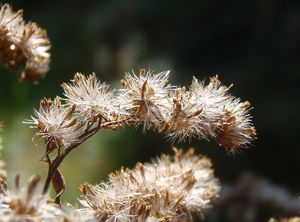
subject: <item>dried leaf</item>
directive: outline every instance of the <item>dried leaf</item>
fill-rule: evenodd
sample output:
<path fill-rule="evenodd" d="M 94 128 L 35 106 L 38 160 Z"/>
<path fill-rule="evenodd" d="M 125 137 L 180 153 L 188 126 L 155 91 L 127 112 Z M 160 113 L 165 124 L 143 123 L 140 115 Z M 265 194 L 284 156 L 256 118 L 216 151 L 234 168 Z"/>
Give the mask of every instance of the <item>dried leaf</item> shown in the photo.
<path fill-rule="evenodd" d="M 56 170 L 55 174 L 53 175 L 52 180 L 53 187 L 57 195 L 56 194 L 55 203 L 56 203 L 60 205 L 61 205 L 61 199 L 60 201 L 61 196 L 65 189 L 65 180 L 63 176 L 60 172 L 59 170 Z"/>

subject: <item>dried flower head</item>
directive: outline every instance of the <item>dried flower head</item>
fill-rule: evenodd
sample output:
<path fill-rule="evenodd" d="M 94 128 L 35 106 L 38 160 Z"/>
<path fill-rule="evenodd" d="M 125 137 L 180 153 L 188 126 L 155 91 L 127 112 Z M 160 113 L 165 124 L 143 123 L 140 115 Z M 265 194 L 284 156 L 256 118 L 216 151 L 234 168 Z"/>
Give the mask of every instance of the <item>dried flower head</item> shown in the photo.
<path fill-rule="evenodd" d="M 124 89 L 120 91 L 119 99 L 121 103 L 127 104 L 127 111 L 131 113 L 131 117 L 135 122 L 144 124 L 144 130 L 152 127 L 156 129 L 160 132 L 165 132 L 168 138 L 179 141 L 194 137 L 200 139 L 207 139 L 214 138 L 223 146 L 228 150 L 233 151 L 238 148 L 247 146 L 256 136 L 254 127 L 252 126 L 251 117 L 248 113 L 250 109 L 249 102 L 242 102 L 228 93 L 230 87 L 223 86 L 217 76 L 210 78 L 210 81 L 206 86 L 204 81 L 200 82 L 194 77 L 192 84 L 188 90 L 184 87 L 169 86 L 168 81 L 169 71 L 163 72 L 156 74 L 150 71 L 141 70 L 140 76 L 126 74 L 125 79 L 121 82 Z"/>
<path fill-rule="evenodd" d="M 50 58 L 49 50 L 50 48 L 50 43 L 46 31 L 37 26 L 37 24 L 33 22 L 25 23 L 22 16 L 24 11 L 20 10 L 15 13 L 8 4 L 4 4 L 0 10 L 0 64 L 7 69 L 15 72 L 20 73 L 20 79 L 26 81 L 37 81 L 44 77 L 49 68 Z"/>
<path fill-rule="evenodd" d="M 73 115 L 75 110 L 75 106 L 64 106 L 61 102 L 60 98 L 57 97 L 53 100 L 49 99 L 45 99 L 41 100 L 39 110 L 35 112 L 35 117 L 25 123 L 31 124 L 34 127 L 38 127 L 39 131 L 37 135 L 45 139 L 47 146 L 47 152 L 49 152 L 56 148 L 67 147 L 73 143 L 79 142 L 79 138 L 81 134 L 82 123 Z"/>
<path fill-rule="evenodd" d="M 46 196 L 37 195 L 36 193 L 38 185 L 40 178 L 39 176 L 35 176 L 31 178 L 27 187 L 22 189 L 19 184 L 19 178 L 17 175 L 15 182 L 15 191 L 8 191 L 6 190 L 0 194 L 0 215 L 1 221 L 6 222 L 37 222 L 41 221 L 46 222 L 59 221 L 63 218 L 64 214 L 58 207 L 54 204 L 49 203 Z"/>
<path fill-rule="evenodd" d="M 111 120 L 120 112 L 120 110 L 114 96 L 113 92 L 109 90 L 109 86 L 104 83 L 98 81 L 95 74 L 90 75 L 87 77 L 80 73 L 76 73 L 73 80 L 71 80 L 72 83 L 68 84 L 64 83 L 62 86 L 64 90 L 64 94 L 68 103 L 72 105 L 75 105 L 77 110 L 79 111 L 80 115 L 84 116 L 91 121 L 100 118 L 106 121 Z"/>
<path fill-rule="evenodd" d="M 210 162 L 207 158 L 195 155 L 192 149 L 185 153 L 180 150 L 175 150 L 175 155 L 172 157 L 165 155 L 150 163 L 144 165 L 139 162 L 133 170 L 123 169 L 111 174 L 107 182 L 96 186 L 85 184 L 80 187 L 84 198 L 81 202 L 85 208 L 81 210 L 82 214 L 86 212 L 97 217 L 102 221 L 192 221 L 192 213 L 202 214 L 211 207 L 213 200 L 218 196 L 219 188 L 218 180 L 214 177 Z"/>
<path fill-rule="evenodd" d="M 256 132 L 254 127 L 252 126 L 251 117 L 249 113 L 250 104 L 248 101 L 244 102 L 240 102 L 240 99 L 233 98 L 226 103 L 225 102 L 224 110 L 225 112 L 222 118 L 221 125 L 219 133 L 217 137 L 218 143 L 227 149 L 227 150 L 234 151 L 233 148 L 236 147 L 244 147 L 250 144 L 250 142 L 256 138 Z"/>
<path fill-rule="evenodd" d="M 199 82 L 195 77 L 193 80 L 190 91 L 193 102 L 204 108 L 200 115 L 204 120 L 201 125 L 204 132 L 214 138 L 224 147 L 228 150 L 233 151 L 237 148 L 245 147 L 256 138 L 256 134 L 255 129 L 252 124 L 251 117 L 249 114 L 250 106 L 249 101 L 243 102 L 228 93 L 231 86 L 227 87 L 222 85 L 217 76 L 210 78 L 209 85 L 205 86 L 204 82 Z"/>
<path fill-rule="evenodd" d="M 127 109 L 131 114 L 133 119 L 135 119 L 137 123 L 140 123 L 144 125 L 144 129 L 148 129 L 154 126 L 156 128 L 161 128 L 164 123 L 164 118 L 163 113 L 165 109 L 165 103 L 170 103 L 166 101 L 169 97 L 169 94 L 172 90 L 172 86 L 168 85 L 168 80 L 170 71 L 166 71 L 156 74 L 151 71 L 152 70 L 146 71 L 142 68 L 138 76 L 134 74 L 126 73 L 124 80 L 121 81 L 124 90 L 120 90 L 120 95 L 119 100 Z"/>
<path fill-rule="evenodd" d="M 173 98 L 173 102 L 169 108 L 168 112 L 165 115 L 166 122 L 163 131 L 165 131 L 168 137 L 172 140 L 177 140 L 181 141 L 190 138 L 194 137 L 203 139 L 207 139 L 211 136 L 213 136 L 213 131 L 205 128 L 212 127 L 202 114 L 203 110 L 203 106 L 200 105 L 196 102 L 194 102 L 190 92 L 187 92 L 185 88 L 178 88 L 174 97 Z"/>

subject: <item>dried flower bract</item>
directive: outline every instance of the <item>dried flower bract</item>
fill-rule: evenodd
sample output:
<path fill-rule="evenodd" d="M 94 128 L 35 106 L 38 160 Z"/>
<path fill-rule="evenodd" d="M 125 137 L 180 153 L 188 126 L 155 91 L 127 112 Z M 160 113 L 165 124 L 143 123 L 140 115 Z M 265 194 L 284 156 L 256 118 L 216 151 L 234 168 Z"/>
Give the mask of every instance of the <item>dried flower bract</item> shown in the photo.
<path fill-rule="evenodd" d="M 33 22 L 25 23 L 22 16 L 24 11 L 20 10 L 15 13 L 8 4 L 4 4 L 0 10 L 0 64 L 5 68 L 19 74 L 20 80 L 34 82 L 42 79 L 49 69 L 50 59 L 50 53 L 48 52 L 51 46 L 45 30 L 40 28 L 37 24 Z"/>

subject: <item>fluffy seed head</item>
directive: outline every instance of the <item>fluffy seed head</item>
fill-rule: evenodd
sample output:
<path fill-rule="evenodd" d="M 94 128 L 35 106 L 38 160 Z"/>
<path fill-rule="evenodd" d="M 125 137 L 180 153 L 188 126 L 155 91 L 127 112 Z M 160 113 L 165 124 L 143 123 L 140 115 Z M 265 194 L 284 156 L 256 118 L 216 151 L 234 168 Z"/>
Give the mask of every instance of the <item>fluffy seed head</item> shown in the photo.
<path fill-rule="evenodd" d="M 19 178 L 17 175 L 15 182 L 15 190 L 13 191 L 2 190 L 0 194 L 0 215 L 1 221 L 6 222 L 34 222 L 41 221 L 46 222 L 59 221 L 63 218 L 64 214 L 55 204 L 49 204 L 46 196 L 36 195 L 37 191 L 38 185 L 40 178 L 39 176 L 35 176 L 31 178 L 26 188 L 20 188 L 19 182 Z"/>
<path fill-rule="evenodd" d="M 173 100 L 174 104 L 170 110 L 170 115 L 164 119 L 168 119 L 166 128 L 165 129 L 169 138 L 183 140 L 187 138 L 195 137 L 199 139 L 204 139 L 215 138 L 220 145 L 233 152 L 238 148 L 245 147 L 251 143 L 256 137 L 255 129 L 252 124 L 251 117 L 249 114 L 250 106 L 250 102 L 242 102 L 228 93 L 230 87 L 223 86 L 216 75 L 215 77 L 210 78 L 210 81 L 206 86 L 204 81 L 200 82 L 194 77 L 189 91 L 182 89 L 177 89 L 177 92 Z"/>
<path fill-rule="evenodd" d="M 58 96 L 53 100 L 49 99 L 45 99 L 41 100 L 39 110 L 35 112 L 35 117 L 28 121 L 24 122 L 36 127 L 40 130 L 36 135 L 46 140 L 46 142 L 51 152 L 54 148 L 67 147 L 73 143 L 77 143 L 81 134 L 82 123 L 73 115 L 75 110 L 75 106 L 66 106 L 62 105 L 60 98 Z"/>
<path fill-rule="evenodd" d="M 166 132 L 168 138 L 172 140 L 177 140 L 182 141 L 188 138 L 194 137 L 198 138 L 207 139 L 210 135 L 203 126 L 205 123 L 204 117 L 202 116 L 203 108 L 202 106 L 192 101 L 191 93 L 187 92 L 185 88 L 178 88 L 176 91 L 176 95 L 174 96 L 172 105 L 169 109 L 169 111 L 165 113 L 165 119 L 166 121 L 165 128 L 162 130 Z"/>
<path fill-rule="evenodd" d="M 80 115 L 85 116 L 88 120 L 92 120 L 98 118 L 102 118 L 107 121 L 111 120 L 117 116 L 122 112 L 115 99 L 113 92 L 109 90 L 109 86 L 97 80 L 96 75 L 94 74 L 87 76 L 87 77 L 80 73 L 76 73 L 73 80 L 71 80 L 72 83 L 68 84 L 64 83 L 62 86 L 64 90 L 64 94 L 68 103 L 75 105 L 77 110 L 79 111 Z"/>
<path fill-rule="evenodd" d="M 103 183 L 96 186 L 86 184 L 81 186 L 81 190 L 84 198 L 81 202 L 85 208 L 84 210 L 92 213 L 105 221 L 192 221 L 192 213 L 202 214 L 211 207 L 213 200 L 218 196 L 219 188 L 218 180 L 214 177 L 210 161 L 204 157 L 194 155 L 193 150 L 189 150 L 186 154 L 179 150 L 175 150 L 175 155 L 172 157 L 165 155 L 150 163 L 144 165 L 139 162 L 133 170 L 123 169 L 111 174 L 107 183 Z"/>
<path fill-rule="evenodd" d="M 26 81 L 37 81 L 44 77 L 49 68 L 50 58 L 50 53 L 48 52 L 50 48 L 50 43 L 46 31 L 38 27 L 36 23 L 32 22 L 25 24 L 22 17 L 23 11 L 21 10 L 14 12 L 8 4 L 4 4 L 0 10 L 0 64 L 5 68 L 14 72 L 20 73 L 20 79 Z"/>
<path fill-rule="evenodd" d="M 248 112 L 249 112 L 250 104 L 248 101 L 244 102 L 240 102 L 240 100 L 235 98 L 228 101 L 225 105 L 224 110 L 225 112 L 222 118 L 220 131 L 217 140 L 223 147 L 230 151 L 234 151 L 234 148 L 246 147 L 252 141 L 256 138 L 256 132 L 254 127 L 252 126 L 251 117 Z"/>
<path fill-rule="evenodd" d="M 163 113 L 165 108 L 165 103 L 168 103 L 168 95 L 171 91 L 173 87 L 168 84 L 168 80 L 170 71 L 166 71 L 156 74 L 151 71 L 145 71 L 143 68 L 138 75 L 126 73 L 124 80 L 120 81 L 124 89 L 120 91 L 120 96 L 119 101 L 122 102 L 131 114 L 133 119 L 135 119 L 140 123 L 144 124 L 144 130 L 153 127 L 159 128 L 163 125 L 164 121 Z"/>

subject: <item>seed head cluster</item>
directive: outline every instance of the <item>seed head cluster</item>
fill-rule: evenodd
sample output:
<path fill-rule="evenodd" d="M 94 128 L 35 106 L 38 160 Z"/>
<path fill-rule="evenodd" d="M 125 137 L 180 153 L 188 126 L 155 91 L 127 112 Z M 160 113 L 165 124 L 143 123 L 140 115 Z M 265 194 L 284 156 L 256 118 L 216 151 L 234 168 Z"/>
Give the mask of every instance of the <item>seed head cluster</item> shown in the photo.
<path fill-rule="evenodd" d="M 50 58 L 49 50 L 50 48 L 50 43 L 45 30 L 39 27 L 36 23 L 32 22 L 25 23 L 23 19 L 23 11 L 21 10 L 14 12 L 9 4 L 4 4 L 0 10 L 0 64 L 7 69 L 18 73 L 21 80 L 34 82 L 39 80 L 44 77 L 49 68 Z"/>
<path fill-rule="evenodd" d="M 234 151 L 238 148 L 247 147 L 256 136 L 249 113 L 250 107 L 250 102 L 242 102 L 228 93 L 230 87 L 223 86 L 217 76 L 211 78 L 207 86 L 204 81 L 200 82 L 194 77 L 190 88 L 173 86 L 168 83 L 170 71 L 156 73 L 142 69 L 139 75 L 127 73 L 121 83 L 123 88 L 118 90 L 110 90 L 108 85 L 99 81 L 94 74 L 87 76 L 77 72 L 71 82 L 62 84 L 65 98 L 47 99 L 42 99 L 39 111 L 35 111 L 35 117 L 26 122 L 40 129 L 37 135 L 45 139 L 47 144 L 52 144 L 56 148 L 69 146 L 75 143 L 80 143 L 100 129 L 113 129 L 126 124 L 143 125 L 144 130 L 152 128 L 164 134 L 171 140 L 183 140 L 192 138 L 203 139 L 214 139 L 229 151 Z"/>
<path fill-rule="evenodd" d="M 83 197 L 81 201 L 83 208 L 79 210 L 81 214 L 88 215 L 92 218 L 96 218 L 100 221 L 133 221 L 131 222 L 154 221 L 168 222 L 175 221 L 193 221 L 192 216 L 194 214 L 202 215 L 206 210 L 210 208 L 212 203 L 219 193 L 219 185 L 218 180 L 214 177 L 210 160 L 204 157 L 195 155 L 192 149 L 185 153 L 181 150 L 175 150 L 174 156 L 163 155 L 150 163 L 144 164 L 138 163 L 134 169 L 122 169 L 111 174 L 107 182 L 95 186 L 87 184 L 82 185 L 81 189 Z"/>
<path fill-rule="evenodd" d="M 195 215 L 203 216 L 211 207 L 215 199 L 218 197 L 220 189 L 219 182 L 214 176 L 210 160 L 202 156 L 195 155 L 193 148 L 185 152 L 181 150 L 174 149 L 174 156 L 163 155 L 149 163 L 144 164 L 138 163 L 134 169 L 122 169 L 109 175 L 108 181 L 97 185 L 83 184 L 80 188 L 82 195 L 79 208 L 71 207 L 65 207 L 65 211 L 47 197 L 49 195 L 40 195 L 38 192 L 39 176 L 33 176 L 25 188 L 20 188 L 19 175 L 15 179 L 15 185 L 14 189 L 9 190 L 5 180 L 0 178 L 0 222 L 7 222 L 108 222 L 112 221 L 121 222 L 177 222 L 181 221 L 192 222 Z"/>

